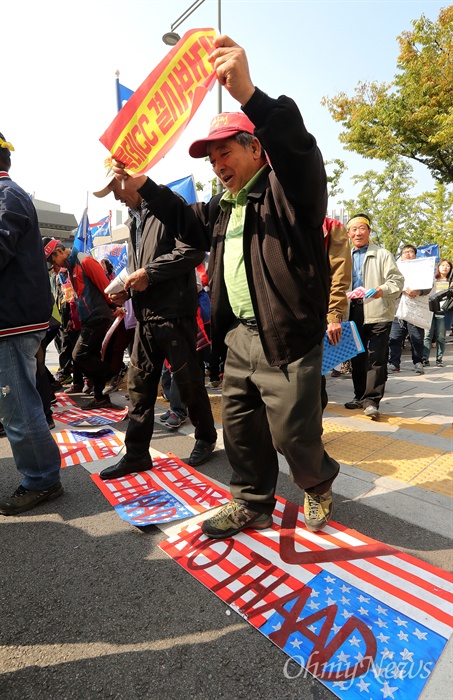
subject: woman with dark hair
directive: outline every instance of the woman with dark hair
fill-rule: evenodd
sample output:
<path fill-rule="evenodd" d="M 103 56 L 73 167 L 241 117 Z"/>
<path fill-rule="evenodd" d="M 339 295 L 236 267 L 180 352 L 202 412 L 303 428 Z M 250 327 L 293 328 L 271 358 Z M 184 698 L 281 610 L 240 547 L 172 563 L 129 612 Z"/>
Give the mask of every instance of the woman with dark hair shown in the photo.
<path fill-rule="evenodd" d="M 425 332 L 424 341 L 423 366 L 430 366 L 429 359 L 433 337 L 435 332 L 436 340 L 436 367 L 444 367 L 443 358 L 446 341 L 446 332 L 445 315 L 443 311 L 433 314 L 431 328 Z M 453 263 L 446 259 L 442 259 L 437 266 L 434 275 L 434 281 L 435 291 L 438 292 L 447 289 L 451 284 L 452 279 Z"/>

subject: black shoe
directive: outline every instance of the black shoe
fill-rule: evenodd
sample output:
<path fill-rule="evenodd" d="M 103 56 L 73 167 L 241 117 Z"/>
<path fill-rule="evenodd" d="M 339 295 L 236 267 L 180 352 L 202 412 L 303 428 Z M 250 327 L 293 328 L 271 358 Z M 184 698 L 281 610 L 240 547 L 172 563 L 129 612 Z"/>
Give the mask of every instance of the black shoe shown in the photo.
<path fill-rule="evenodd" d="M 83 405 L 83 410 L 90 410 L 102 408 L 113 408 L 111 401 L 109 396 L 102 396 L 102 398 L 94 398 L 84 406 Z"/>
<path fill-rule="evenodd" d="M 26 489 L 22 486 L 19 486 L 12 496 L 0 502 L 0 514 L 5 515 L 15 515 L 24 512 L 33 508 L 42 502 L 55 499 L 63 494 L 64 490 L 60 482 L 59 482 L 45 490 L 39 490 L 35 491 Z"/>
<path fill-rule="evenodd" d="M 188 464 L 195 467 L 199 466 L 207 461 L 214 450 L 216 446 L 216 442 L 212 443 L 199 439 L 197 440 L 188 460 Z"/>
<path fill-rule="evenodd" d="M 55 428 L 55 424 L 52 418 L 46 418 L 47 422 L 49 429 L 49 430 L 53 430 Z"/>
<path fill-rule="evenodd" d="M 99 474 L 100 478 L 104 480 L 120 478 L 128 474 L 152 469 L 152 460 L 149 454 L 141 459 L 133 460 L 128 460 L 127 455 L 126 455 L 116 464 L 103 470 Z"/>
<path fill-rule="evenodd" d="M 73 384 L 67 389 L 65 389 L 65 393 L 68 394 L 82 393 L 83 391 L 83 385 L 81 384 Z"/>
<path fill-rule="evenodd" d="M 355 398 L 351 401 L 344 404 L 345 407 L 350 410 L 358 409 L 363 407 L 363 402 Z"/>
<path fill-rule="evenodd" d="M 3 424 L 0 423 L 0 437 L 4 437 L 6 436 L 6 432 L 4 428 Z"/>

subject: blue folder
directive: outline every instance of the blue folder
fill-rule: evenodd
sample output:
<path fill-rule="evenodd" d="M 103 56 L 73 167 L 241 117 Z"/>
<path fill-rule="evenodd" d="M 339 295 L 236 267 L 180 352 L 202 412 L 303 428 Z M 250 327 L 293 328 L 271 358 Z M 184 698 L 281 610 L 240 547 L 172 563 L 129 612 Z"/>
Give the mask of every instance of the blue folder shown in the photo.
<path fill-rule="evenodd" d="M 326 331 L 324 342 L 322 370 L 322 374 L 325 374 L 339 364 L 348 360 L 365 351 L 364 347 L 358 332 L 356 324 L 352 321 L 342 323 L 342 335 L 341 339 L 337 345 L 331 345 Z"/>

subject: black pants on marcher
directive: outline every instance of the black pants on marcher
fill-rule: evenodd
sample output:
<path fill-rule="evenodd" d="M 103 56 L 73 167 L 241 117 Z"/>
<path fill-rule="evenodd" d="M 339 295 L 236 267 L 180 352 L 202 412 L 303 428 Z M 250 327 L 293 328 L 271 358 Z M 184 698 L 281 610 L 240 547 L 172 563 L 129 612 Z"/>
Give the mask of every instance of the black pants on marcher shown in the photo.
<path fill-rule="evenodd" d="M 94 395 L 97 400 L 103 397 L 102 393 L 108 380 L 115 375 L 110 364 L 101 359 L 102 343 L 111 324 L 112 320 L 108 318 L 93 318 L 89 317 L 83 324 L 77 341 L 73 351 L 73 359 L 85 376 L 89 377 L 93 380 Z"/>
<path fill-rule="evenodd" d="M 206 390 L 204 376 L 199 366 L 196 349 L 197 326 L 195 317 L 185 317 L 163 321 L 159 323 L 137 323 L 127 380 L 128 391 L 131 403 L 128 425 L 125 440 L 127 459 L 138 459 L 148 454 L 154 428 L 154 409 L 164 358 L 170 363 L 173 375 L 176 379 L 181 398 L 187 408 L 190 419 L 195 428 L 195 440 L 201 439 L 211 443 L 216 442 L 217 436 L 210 403 Z"/>
<path fill-rule="evenodd" d="M 383 396 L 387 379 L 387 367 L 389 347 L 389 338 L 392 322 L 365 324 L 363 305 L 351 304 L 350 313 L 350 320 L 355 322 L 364 347 L 365 351 L 352 358 L 352 376 L 355 398 L 362 401 L 364 408 L 370 405 L 378 407 Z"/>

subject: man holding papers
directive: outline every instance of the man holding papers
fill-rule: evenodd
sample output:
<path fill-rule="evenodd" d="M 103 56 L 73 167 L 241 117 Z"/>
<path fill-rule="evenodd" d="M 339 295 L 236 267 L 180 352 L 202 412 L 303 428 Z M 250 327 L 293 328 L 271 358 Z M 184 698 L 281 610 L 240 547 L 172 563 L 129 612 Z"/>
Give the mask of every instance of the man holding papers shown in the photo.
<path fill-rule="evenodd" d="M 388 368 L 390 372 L 400 372 L 402 345 L 407 334 L 410 340 L 411 352 L 414 370 L 418 374 L 424 374 L 423 364 L 424 338 L 424 329 L 416 325 L 401 317 L 395 316 L 392 324 L 389 342 L 389 347 L 390 355 Z M 412 299 L 416 299 L 421 296 L 427 296 L 431 290 L 432 285 L 425 289 L 412 289 L 407 282 L 405 277 L 405 287 L 403 291 L 403 296 Z M 400 261 L 416 260 L 417 248 L 411 244 L 407 244 L 402 248 Z"/>

